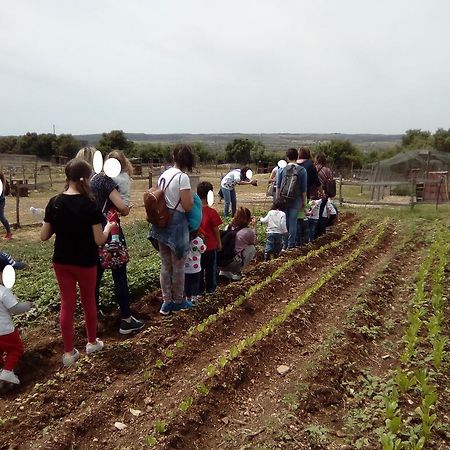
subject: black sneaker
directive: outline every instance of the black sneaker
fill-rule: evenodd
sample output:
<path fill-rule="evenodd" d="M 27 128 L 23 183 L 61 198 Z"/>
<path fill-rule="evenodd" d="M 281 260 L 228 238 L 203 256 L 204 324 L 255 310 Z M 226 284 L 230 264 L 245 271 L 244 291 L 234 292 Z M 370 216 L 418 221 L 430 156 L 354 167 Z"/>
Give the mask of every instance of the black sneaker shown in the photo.
<path fill-rule="evenodd" d="M 122 318 L 121 323 L 119 331 L 120 334 L 126 335 L 139 330 L 143 328 L 145 324 L 144 325 L 144 321 L 138 320 L 132 316 L 131 315 L 131 319 L 129 322 L 123 319 Z"/>

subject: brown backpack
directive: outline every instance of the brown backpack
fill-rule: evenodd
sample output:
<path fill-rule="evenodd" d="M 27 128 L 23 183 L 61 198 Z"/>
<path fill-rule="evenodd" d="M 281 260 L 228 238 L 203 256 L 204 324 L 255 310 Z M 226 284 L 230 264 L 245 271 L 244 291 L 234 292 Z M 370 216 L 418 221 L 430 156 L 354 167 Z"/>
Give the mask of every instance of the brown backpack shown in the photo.
<path fill-rule="evenodd" d="M 172 210 L 168 208 L 165 199 L 165 191 L 168 187 L 176 175 L 183 173 L 180 171 L 173 175 L 169 182 L 166 184 L 166 180 L 162 178 L 158 187 L 151 187 L 144 195 L 144 205 L 146 212 L 148 222 L 160 228 L 165 228 L 169 224 L 173 211 L 177 208 L 180 203 L 180 199 L 174 209 Z"/>

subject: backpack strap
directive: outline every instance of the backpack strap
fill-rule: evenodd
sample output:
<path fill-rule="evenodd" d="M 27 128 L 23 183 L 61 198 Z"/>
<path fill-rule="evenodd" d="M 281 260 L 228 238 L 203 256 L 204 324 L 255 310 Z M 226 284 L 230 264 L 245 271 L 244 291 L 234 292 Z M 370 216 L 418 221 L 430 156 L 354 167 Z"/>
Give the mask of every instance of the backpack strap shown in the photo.
<path fill-rule="evenodd" d="M 180 175 L 179 182 L 180 185 L 181 183 L 181 176 L 183 172 L 180 169 L 180 171 L 174 174 L 169 181 L 166 187 L 165 182 L 166 181 L 163 177 L 161 180 L 159 187 L 165 192 L 174 178 L 178 175 Z M 180 197 L 175 207 L 173 208 L 167 208 L 175 211 L 177 209 L 181 202 L 181 197 Z"/>

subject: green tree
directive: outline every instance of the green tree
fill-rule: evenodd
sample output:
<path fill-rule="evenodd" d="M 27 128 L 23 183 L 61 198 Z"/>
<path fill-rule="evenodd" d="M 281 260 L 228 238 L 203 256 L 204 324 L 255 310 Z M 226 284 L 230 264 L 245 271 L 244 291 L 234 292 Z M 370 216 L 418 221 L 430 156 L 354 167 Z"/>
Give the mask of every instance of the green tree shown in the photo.
<path fill-rule="evenodd" d="M 57 136 L 54 142 L 54 155 L 65 156 L 69 158 L 73 158 L 81 147 L 81 142 L 77 140 L 70 134 L 62 134 Z"/>
<path fill-rule="evenodd" d="M 318 144 L 315 148 L 315 153 L 323 152 L 335 169 L 349 169 L 352 165 L 354 169 L 362 167 L 363 156 L 361 151 L 348 140 L 334 140 Z"/>
<path fill-rule="evenodd" d="M 444 152 L 449 152 L 450 154 L 450 129 L 446 130 L 442 128 L 438 128 L 433 136 L 433 145 L 436 150 Z"/>
<path fill-rule="evenodd" d="M 0 153 L 7 153 L 12 154 L 21 152 L 20 151 L 20 149 L 18 145 L 18 138 L 14 136 L 8 136 L 4 137 L 0 137 Z"/>
<path fill-rule="evenodd" d="M 130 151 L 135 144 L 127 138 L 125 134 L 122 130 L 113 130 L 108 133 L 103 133 L 98 146 L 100 151 L 106 153 L 112 150 Z"/>
<path fill-rule="evenodd" d="M 264 159 L 265 151 L 265 147 L 263 143 L 246 139 L 234 139 L 230 144 L 229 142 L 225 148 L 225 157 L 227 162 L 231 162 L 245 164 L 251 162 L 251 161 L 256 162 Z"/>
<path fill-rule="evenodd" d="M 429 131 L 423 131 L 420 129 L 411 129 L 406 131 L 402 138 L 402 146 L 411 149 L 425 148 L 429 148 L 433 147 L 433 140 Z"/>

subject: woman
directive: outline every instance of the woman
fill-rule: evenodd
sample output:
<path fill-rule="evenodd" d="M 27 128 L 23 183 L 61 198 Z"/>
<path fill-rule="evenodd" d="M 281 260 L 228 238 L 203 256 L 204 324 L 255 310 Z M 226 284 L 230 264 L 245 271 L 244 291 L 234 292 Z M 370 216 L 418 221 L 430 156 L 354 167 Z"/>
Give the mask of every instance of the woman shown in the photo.
<path fill-rule="evenodd" d="M 318 194 L 321 183 L 315 166 L 311 158 L 311 153 L 308 147 L 301 147 L 299 150 L 299 156 L 297 162 L 299 164 L 305 168 L 307 173 L 307 199 L 318 198 Z"/>
<path fill-rule="evenodd" d="M 167 207 L 173 212 L 168 227 L 162 228 L 153 225 L 149 233 L 149 239 L 157 241 L 161 260 L 160 282 L 163 300 L 160 312 L 163 316 L 178 311 L 192 308 L 194 304 L 184 299 L 185 262 L 189 247 L 189 232 L 188 221 L 185 213 L 190 211 L 193 206 L 193 197 L 189 177 L 185 172 L 192 172 L 194 165 L 194 156 L 189 145 L 180 144 L 175 147 L 172 155 L 174 166 L 164 171 L 158 181 L 158 186 L 165 186 L 165 199 Z"/>
<path fill-rule="evenodd" d="M 233 261 L 226 266 L 221 268 L 219 275 L 234 280 L 240 280 L 242 271 L 256 255 L 256 245 L 257 241 L 256 226 L 256 218 L 251 216 L 249 208 L 239 207 L 229 227 L 232 231 L 236 231 L 235 248 L 235 256 Z"/>
<path fill-rule="evenodd" d="M 108 238 L 110 229 L 113 224 L 109 223 L 102 229 L 103 216 L 100 212 L 90 191 L 89 180 L 91 173 L 91 167 L 85 161 L 73 159 L 66 166 L 65 171 L 67 184 L 64 192 L 50 200 L 46 208 L 44 222 L 40 236 L 43 241 L 48 240 L 54 234 L 56 235 L 53 258 L 54 271 L 59 285 L 61 300 L 60 323 L 64 346 L 63 365 L 67 367 L 75 363 L 79 357 L 79 352 L 74 348 L 73 337 L 73 318 L 76 307 L 77 291 L 77 282 L 80 289 L 80 295 L 84 313 L 87 336 L 86 353 L 91 353 L 103 349 L 103 342 L 96 338 L 97 318 L 95 292 L 97 272 L 98 246 L 104 244 Z"/>
<path fill-rule="evenodd" d="M 317 236 L 321 235 L 326 231 L 326 227 L 329 221 L 327 217 L 323 217 L 325 209 L 328 203 L 329 198 L 333 196 L 333 193 L 330 193 L 327 188 L 329 183 L 333 181 L 334 178 L 332 170 L 327 166 L 327 160 L 325 154 L 319 153 L 316 158 L 316 168 L 322 187 L 322 191 L 321 196 L 322 200 L 319 212 L 319 220 L 317 230 Z"/>
<path fill-rule="evenodd" d="M 270 175 L 269 177 L 267 190 L 266 195 L 268 197 L 275 197 L 275 187 L 278 170 L 278 166 L 275 166 L 272 170 Z"/>
<path fill-rule="evenodd" d="M 221 189 L 224 201 L 224 216 L 227 217 L 229 216 L 229 208 L 231 203 L 232 213 L 232 217 L 234 217 L 236 210 L 236 196 L 235 185 L 252 185 L 257 186 L 257 180 L 249 180 L 246 174 L 249 169 L 248 167 L 244 167 L 240 169 L 235 169 L 226 174 L 221 181 Z"/>
<path fill-rule="evenodd" d="M 4 175 L 3 172 L 0 172 L 0 179 L 2 183 L 3 188 L 0 194 L 0 221 L 3 225 L 5 229 L 6 233 L 4 237 L 7 241 L 12 239 L 12 235 L 10 225 L 4 214 L 5 205 L 6 201 L 5 195 L 6 185 L 6 180 Z"/>
<path fill-rule="evenodd" d="M 106 215 L 109 209 L 114 208 L 123 216 L 129 215 L 130 209 L 121 197 L 117 189 L 117 184 L 109 177 L 103 173 L 93 175 L 90 181 L 90 186 L 98 207 L 103 215 L 102 225 L 105 226 L 107 222 Z M 120 308 L 121 320 L 119 331 L 120 334 L 129 334 L 144 327 L 144 322 L 132 316 L 130 308 L 130 298 L 127 280 L 127 265 L 125 264 L 120 267 L 115 269 L 111 269 L 114 285 L 116 298 Z M 96 151 L 95 147 L 84 147 L 78 152 L 76 157 L 83 159 L 92 166 L 94 155 Z M 101 281 L 104 270 L 98 258 L 97 263 L 97 273 L 96 296 L 97 306 L 99 309 L 100 287 Z M 119 240 L 126 246 L 125 237 L 120 227 Z"/>

